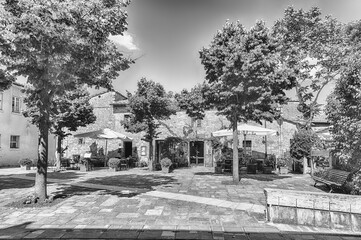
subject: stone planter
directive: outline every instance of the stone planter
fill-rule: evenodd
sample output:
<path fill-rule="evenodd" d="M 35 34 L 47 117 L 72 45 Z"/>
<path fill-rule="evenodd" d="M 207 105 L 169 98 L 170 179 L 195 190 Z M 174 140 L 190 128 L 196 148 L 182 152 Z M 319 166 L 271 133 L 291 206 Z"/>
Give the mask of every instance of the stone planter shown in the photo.
<path fill-rule="evenodd" d="M 109 167 L 109 169 L 108 170 L 112 172 L 116 172 L 121 170 L 120 167 L 115 168 Z"/>
<path fill-rule="evenodd" d="M 162 165 L 161 169 L 162 167 L 162 172 L 165 173 L 170 173 L 170 167 L 163 167 Z"/>
<path fill-rule="evenodd" d="M 279 174 L 288 174 L 288 171 L 289 173 L 288 167 L 279 167 Z"/>
<path fill-rule="evenodd" d="M 90 165 L 80 164 L 80 171 L 82 172 L 86 172 L 91 170 L 91 169 Z"/>
<path fill-rule="evenodd" d="M 20 166 L 21 170 L 30 170 L 31 168 L 31 166 L 29 165 L 22 165 Z"/>
<path fill-rule="evenodd" d="M 271 174 L 273 169 L 271 166 L 264 166 L 263 169 L 263 173 L 266 174 Z"/>

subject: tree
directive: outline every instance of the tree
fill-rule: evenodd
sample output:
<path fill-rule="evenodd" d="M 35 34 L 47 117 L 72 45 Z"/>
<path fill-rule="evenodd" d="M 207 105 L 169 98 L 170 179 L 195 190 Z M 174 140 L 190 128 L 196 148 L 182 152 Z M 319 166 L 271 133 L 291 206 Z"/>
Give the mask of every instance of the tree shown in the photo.
<path fill-rule="evenodd" d="M 159 121 L 169 119 L 170 116 L 176 113 L 176 109 L 171 99 L 170 94 L 167 94 L 162 85 L 151 80 L 147 80 L 146 78 L 142 78 L 137 85 L 137 90 L 134 94 L 128 93 L 129 105 L 131 116 L 129 121 L 124 121 L 123 124 L 128 131 L 137 133 L 140 132 L 145 132 L 145 133 L 142 139 L 143 140 L 149 143 L 149 162 L 148 166 L 151 171 L 153 170 L 153 141 L 160 133 L 156 130 L 160 125 Z"/>
<path fill-rule="evenodd" d="M 1 63 L 2 67 L 1 82 L 0 87 L 6 87 L 18 76 L 24 76 L 31 87 L 26 91 L 28 102 L 32 101 L 38 110 L 37 120 L 39 128 L 39 152 L 35 185 L 35 194 L 42 200 L 47 197 L 46 184 L 48 157 L 48 134 L 52 125 L 51 118 L 53 109 L 57 109 L 56 104 L 57 97 L 65 95 L 67 91 L 71 91 L 79 86 L 86 85 L 96 87 L 112 88 L 112 80 L 118 76 L 118 72 L 128 68 L 131 61 L 123 57 L 122 53 L 118 52 L 115 44 L 109 40 L 108 36 L 122 34 L 126 29 L 126 22 L 127 14 L 123 8 L 129 4 L 113 0 L 102 0 L 78 1 L 64 0 L 60 1 L 52 0 L 20 0 L 16 1 L 2 1 L 0 8 L 0 29 L 1 33 L 0 40 Z"/>
<path fill-rule="evenodd" d="M 276 22 L 273 27 L 272 32 L 273 37 L 277 40 L 280 47 L 278 50 L 281 55 L 280 59 L 283 66 L 291 70 L 296 81 L 295 88 L 297 100 L 299 101 L 298 108 L 302 115 L 300 121 L 284 118 L 283 121 L 296 125 L 299 129 L 302 128 L 310 129 L 312 120 L 321 110 L 321 106 L 318 102 L 319 95 L 326 85 L 337 78 L 342 70 L 342 66 L 345 65 L 344 57 L 350 52 L 347 44 L 344 40 L 344 26 L 335 19 L 328 16 L 322 18 L 320 10 L 316 7 L 312 8 L 308 11 L 301 10 L 296 10 L 292 7 L 289 7 L 285 10 L 284 17 Z"/>
<path fill-rule="evenodd" d="M 93 108 L 89 102 L 89 94 L 85 89 L 79 88 L 74 90 L 65 92 L 63 96 L 56 96 L 54 99 L 54 107 L 51 111 L 50 120 L 52 123 L 51 129 L 50 131 L 57 136 L 57 151 L 56 163 L 57 169 L 60 169 L 60 163 L 62 151 L 62 140 L 67 136 L 72 134 L 68 131 L 77 131 L 78 127 L 84 127 L 96 121 L 96 117 L 93 113 Z M 33 99 L 26 99 L 26 104 L 28 107 L 24 114 L 26 116 L 31 116 L 34 124 L 38 126 L 38 122 L 36 122 L 39 116 L 37 110 L 37 108 L 32 100 Z"/>
<path fill-rule="evenodd" d="M 342 165 L 356 166 L 361 164 L 359 160 L 361 156 L 361 111 L 360 113 L 361 105 L 361 75 L 360 68 L 356 68 L 344 74 L 337 82 L 334 91 L 327 99 L 327 104 L 325 110 L 328 120 L 332 125 L 332 134 L 335 142 L 335 146 Z"/>
<path fill-rule="evenodd" d="M 280 67 L 277 52 L 278 45 L 271 37 L 268 30 L 264 22 L 258 21 L 255 26 L 248 31 L 238 22 L 234 23 L 227 22 L 222 29 L 218 31 L 208 48 L 203 48 L 200 52 L 200 57 L 206 71 L 206 79 L 208 87 L 205 96 L 208 102 L 214 105 L 220 114 L 225 115 L 232 124 L 233 134 L 233 180 L 239 182 L 238 163 L 238 145 L 237 122 L 255 121 L 261 123 L 262 119 L 271 121 L 280 114 L 277 109 L 277 103 L 284 103 L 287 99 L 283 89 L 289 89 L 294 86 L 294 79 L 288 76 L 288 72 Z"/>
<path fill-rule="evenodd" d="M 185 110 L 187 115 L 192 118 L 197 119 L 203 119 L 205 115 L 204 111 L 209 107 L 206 103 L 206 101 L 204 97 L 203 98 L 203 93 L 205 88 L 204 84 L 198 84 L 189 91 L 187 89 L 183 89 L 180 93 L 175 94 L 175 98 L 177 102 L 179 107 L 181 110 Z"/>

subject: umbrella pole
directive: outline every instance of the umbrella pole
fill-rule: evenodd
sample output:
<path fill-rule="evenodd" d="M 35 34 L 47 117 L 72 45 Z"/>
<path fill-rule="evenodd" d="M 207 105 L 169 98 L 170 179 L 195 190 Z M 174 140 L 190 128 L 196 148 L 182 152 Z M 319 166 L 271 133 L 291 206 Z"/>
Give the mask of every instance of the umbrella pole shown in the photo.
<path fill-rule="evenodd" d="M 106 167 L 107 163 L 107 153 L 108 155 L 107 146 L 107 140 L 106 138 L 105 147 L 105 154 L 104 167 Z"/>

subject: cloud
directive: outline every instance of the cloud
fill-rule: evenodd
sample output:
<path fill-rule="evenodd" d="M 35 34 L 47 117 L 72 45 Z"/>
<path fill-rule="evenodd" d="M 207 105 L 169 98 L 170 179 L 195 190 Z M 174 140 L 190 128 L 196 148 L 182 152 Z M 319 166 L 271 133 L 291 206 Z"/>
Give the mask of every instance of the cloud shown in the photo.
<path fill-rule="evenodd" d="M 133 50 L 138 50 L 139 48 L 135 45 L 134 40 L 132 36 L 125 32 L 123 35 L 112 35 L 108 38 L 115 43 L 132 51 Z"/>

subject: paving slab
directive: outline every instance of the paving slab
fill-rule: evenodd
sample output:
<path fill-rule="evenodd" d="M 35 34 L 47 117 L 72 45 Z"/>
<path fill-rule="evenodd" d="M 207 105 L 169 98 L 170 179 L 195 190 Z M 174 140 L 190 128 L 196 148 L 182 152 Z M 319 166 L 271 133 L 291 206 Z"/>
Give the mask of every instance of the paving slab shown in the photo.
<path fill-rule="evenodd" d="M 161 238 L 177 238 L 184 236 L 214 239 L 227 239 L 231 236 L 241 239 L 245 236 L 266 237 L 280 236 L 285 239 L 295 232 L 297 237 L 306 237 L 315 235 L 301 235 L 297 233 L 317 233 L 318 229 L 286 225 L 273 225 L 265 223 L 263 219 L 265 202 L 263 188 L 267 187 L 284 188 L 294 188 L 298 190 L 317 191 L 322 191 L 312 186 L 313 181 L 309 176 L 297 175 L 278 176 L 274 175 L 267 176 L 262 174 L 242 176 L 240 183 L 234 185 L 231 175 L 214 175 L 212 168 L 200 167 L 177 169 L 172 173 L 150 172 L 140 169 L 134 169 L 118 172 L 110 172 L 105 169 L 78 174 L 77 172 L 51 173 L 49 179 L 48 193 L 66 192 L 71 196 L 56 205 L 39 209 L 24 208 L 20 209 L 14 209 L 5 206 L 9 200 L 18 199 L 33 191 L 31 180 L 35 179 L 28 174 L 21 172 L 0 171 L 0 185 L 4 180 L 9 188 L 0 190 L 0 237 L 8 233 L 15 234 L 7 229 L 23 224 L 19 229 L 20 237 L 49 234 L 49 238 L 56 232 L 67 234 L 71 237 L 81 237 L 83 230 L 88 237 L 91 229 L 96 237 L 105 238 L 122 234 L 128 238 L 136 238 L 145 231 L 159 231 Z M 322 234 L 333 233 L 332 237 L 341 236 L 348 236 L 352 239 L 352 235 L 358 233 L 334 231 L 330 231 Z M 74 177 L 66 179 L 67 174 Z M 10 176 L 13 181 L 8 181 Z"/>

